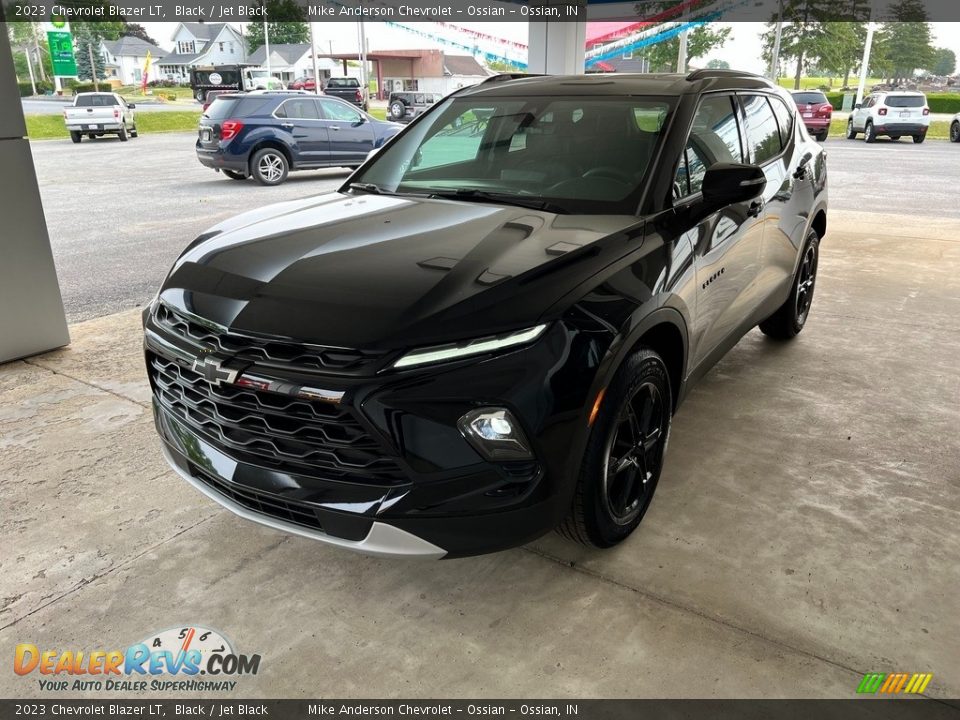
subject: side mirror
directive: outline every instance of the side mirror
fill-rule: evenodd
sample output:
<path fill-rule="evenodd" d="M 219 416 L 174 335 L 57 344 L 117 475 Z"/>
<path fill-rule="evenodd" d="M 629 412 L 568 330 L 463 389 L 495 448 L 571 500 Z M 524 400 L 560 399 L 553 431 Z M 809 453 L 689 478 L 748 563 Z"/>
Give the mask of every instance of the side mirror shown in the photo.
<path fill-rule="evenodd" d="M 128 107 L 129 109 L 133 109 L 136 108 L 136 104 L 132 103 L 128 103 Z"/>
<path fill-rule="evenodd" d="M 857 103 L 854 105 L 854 109 L 861 109 L 862 105 L 861 103 Z"/>
<path fill-rule="evenodd" d="M 702 185 L 702 192 L 704 203 L 709 212 L 713 212 L 729 205 L 746 202 L 755 198 L 762 193 L 766 185 L 766 176 L 760 167 L 753 165 L 726 163 L 717 163 L 710 167 L 705 173 Z"/>

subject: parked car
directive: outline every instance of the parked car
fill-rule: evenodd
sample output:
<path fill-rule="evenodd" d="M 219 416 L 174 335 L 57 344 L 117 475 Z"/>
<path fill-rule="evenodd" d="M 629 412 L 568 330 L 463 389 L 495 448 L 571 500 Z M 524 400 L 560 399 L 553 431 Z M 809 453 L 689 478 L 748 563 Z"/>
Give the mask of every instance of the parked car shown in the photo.
<path fill-rule="evenodd" d="M 829 134 L 833 111 L 833 107 L 826 98 L 825 94 L 819 91 L 794 91 L 792 95 L 800 113 L 804 124 L 810 134 L 820 141 L 826 140 Z"/>
<path fill-rule="evenodd" d="M 64 109 L 64 121 L 73 143 L 80 143 L 84 133 L 90 138 L 101 137 L 106 134 L 116 134 L 121 141 L 127 141 L 128 137 L 138 137 L 134 111 L 136 104 L 128 103 L 118 94 L 106 92 L 77 93 L 72 105 Z"/>
<path fill-rule="evenodd" d="M 357 168 L 372 150 L 379 148 L 402 128 L 398 124 L 378 120 L 339 99 L 292 91 L 254 91 L 246 94 L 228 94 L 217 97 L 200 119 L 196 147 L 197 156 L 201 164 L 219 171 L 231 179 L 243 180 L 251 176 L 263 185 L 278 185 L 286 179 L 289 171 L 341 166 Z"/>
<path fill-rule="evenodd" d="M 908 91 L 872 92 L 862 103 L 856 105 L 848 121 L 847 138 L 854 139 L 862 132 L 867 143 L 871 143 L 881 136 L 885 136 L 897 141 L 903 136 L 911 136 L 916 144 L 924 142 L 929 126 L 929 108 L 924 93 Z"/>
<path fill-rule="evenodd" d="M 957 113 L 954 117 L 951 124 L 950 129 L 950 141 L 956 143 L 960 143 L 960 113 Z"/>
<path fill-rule="evenodd" d="M 145 351 L 156 422 L 167 460 L 187 481 L 234 513 L 275 528 L 373 554 L 434 557 L 479 554 L 524 543 L 555 527 L 582 543 L 607 548 L 628 537 L 645 515 L 663 468 L 672 415 L 694 383 L 752 327 L 780 340 L 794 338 L 809 320 L 827 217 L 827 170 L 824 149 L 801 128 L 791 96 L 760 76 L 702 69 L 687 76 L 599 75 L 489 80 L 448 96 L 366 162 L 338 191 L 257 209 L 216 225 L 185 248 L 144 315 Z"/>
<path fill-rule="evenodd" d="M 323 94 L 329 96 L 336 97 L 359 107 L 365 111 L 369 110 L 367 92 L 362 88 L 358 79 L 351 77 L 337 77 L 335 78 L 329 78 L 322 89 Z"/>
<path fill-rule="evenodd" d="M 395 122 L 408 123 L 426 111 L 442 98 L 441 94 L 399 91 L 390 93 L 388 100 L 388 118 Z"/>
<path fill-rule="evenodd" d="M 316 81 L 314 77 L 305 75 L 290 82 L 287 86 L 288 89 L 295 90 L 304 90 L 313 92 L 316 88 Z"/>

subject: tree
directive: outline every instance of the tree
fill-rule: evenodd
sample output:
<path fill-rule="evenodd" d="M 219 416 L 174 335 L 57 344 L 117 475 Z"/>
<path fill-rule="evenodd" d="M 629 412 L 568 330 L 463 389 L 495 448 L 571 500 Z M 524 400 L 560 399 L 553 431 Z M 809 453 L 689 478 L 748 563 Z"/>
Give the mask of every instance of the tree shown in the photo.
<path fill-rule="evenodd" d="M 896 85 L 913 78 L 916 70 L 929 68 L 933 63 L 935 56 L 930 25 L 926 22 L 905 22 L 896 21 L 883 24 L 874 43 L 880 47 L 889 84 Z"/>
<path fill-rule="evenodd" d="M 730 65 L 727 61 L 719 59 L 713 59 L 707 63 L 707 69 L 717 69 L 726 70 L 730 69 Z"/>
<path fill-rule="evenodd" d="M 850 75 L 861 63 L 867 30 L 865 23 L 853 22 L 831 22 L 825 24 L 822 35 L 811 49 L 811 53 L 816 55 L 818 67 L 830 77 L 843 76 L 843 87 L 848 86 Z"/>
<path fill-rule="evenodd" d="M 829 20 L 836 20 L 838 16 L 832 0 L 784 0 L 782 17 L 783 25 L 781 36 L 780 58 L 795 63 L 794 88 L 800 90 L 800 81 L 807 66 L 811 60 L 816 60 L 817 48 L 822 48 Z M 774 39 L 774 30 L 779 17 L 775 16 L 766 24 L 770 31 L 765 35 L 763 54 L 765 65 L 769 66 L 772 58 Z"/>
<path fill-rule="evenodd" d="M 160 46 L 147 32 L 143 26 L 137 23 L 127 23 L 121 33 L 121 37 L 136 37 L 155 46 Z"/>
<path fill-rule="evenodd" d="M 687 61 L 693 60 L 704 56 L 716 48 L 723 46 L 731 32 L 731 28 L 713 28 L 708 24 L 698 26 L 688 32 Z M 678 37 L 673 37 L 642 49 L 640 53 L 643 57 L 647 58 L 652 72 L 676 71 L 680 42 Z"/>
<path fill-rule="evenodd" d="M 74 40 L 74 51 L 79 78 L 97 82 L 105 77 L 105 62 L 100 48 L 102 40 L 115 40 L 119 38 L 125 24 L 121 22 L 71 22 L 71 30 Z M 95 67 L 91 68 L 91 55 Z"/>
<path fill-rule="evenodd" d="M 308 43 L 310 35 L 305 9 L 295 0 L 268 0 L 264 3 L 258 0 L 257 5 L 261 7 L 266 5 L 266 16 L 272 19 L 267 24 L 270 43 L 282 44 L 286 43 L 295 44 Z M 264 22 L 252 22 L 247 25 L 246 32 L 246 38 L 249 52 L 253 52 L 265 44 L 264 27 Z"/>
<path fill-rule="evenodd" d="M 936 48 L 934 54 L 934 60 L 932 65 L 929 69 L 931 74 L 939 76 L 949 76 L 953 75 L 956 69 L 956 54 L 952 50 L 945 48 Z"/>
<path fill-rule="evenodd" d="M 501 73 L 517 72 L 520 66 L 504 60 L 489 60 L 484 63 L 488 69 L 494 72 Z"/>

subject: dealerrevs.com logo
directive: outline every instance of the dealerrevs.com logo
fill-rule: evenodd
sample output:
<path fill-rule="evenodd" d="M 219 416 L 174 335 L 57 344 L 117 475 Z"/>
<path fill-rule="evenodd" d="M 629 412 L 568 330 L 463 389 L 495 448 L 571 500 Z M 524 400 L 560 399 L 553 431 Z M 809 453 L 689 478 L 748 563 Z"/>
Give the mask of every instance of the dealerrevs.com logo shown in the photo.
<path fill-rule="evenodd" d="M 14 672 L 21 676 L 36 676 L 41 691 L 112 691 L 134 693 L 148 691 L 233 691 L 239 682 L 233 678 L 258 674 L 261 658 L 259 654 L 246 655 L 235 652 L 232 644 L 223 634 L 205 627 L 195 625 L 169 629 L 152 635 L 122 650 L 66 650 L 44 649 L 32 643 L 20 643 L 15 647 Z"/>

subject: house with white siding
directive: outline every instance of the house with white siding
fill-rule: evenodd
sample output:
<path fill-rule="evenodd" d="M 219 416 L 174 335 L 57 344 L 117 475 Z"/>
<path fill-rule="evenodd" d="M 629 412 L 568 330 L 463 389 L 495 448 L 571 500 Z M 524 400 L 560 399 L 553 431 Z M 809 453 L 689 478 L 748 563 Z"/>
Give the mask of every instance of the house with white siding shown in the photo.
<path fill-rule="evenodd" d="M 157 79 L 157 69 L 159 61 L 168 54 L 164 50 L 138 37 L 126 36 L 113 41 L 107 40 L 102 40 L 100 46 L 100 53 L 103 57 L 105 74 L 108 81 L 116 79 L 123 85 L 136 85 L 142 82 L 146 59 L 149 51 L 151 58 L 151 67 L 149 71 L 149 80 Z"/>
<path fill-rule="evenodd" d="M 167 79 L 188 83 L 190 68 L 196 66 L 244 63 L 248 62 L 245 44 L 241 33 L 231 25 L 224 23 L 178 23 L 171 39 L 174 44 L 173 52 L 167 53 L 162 62 L 158 64 L 158 79 Z"/>
<path fill-rule="evenodd" d="M 313 77 L 313 62 L 309 43 L 299 44 L 270 44 L 269 65 L 265 46 L 258 47 L 248 58 L 249 63 L 264 68 L 269 67 L 271 74 L 286 84 L 304 76 Z M 337 63 L 327 58 L 318 58 L 317 63 L 319 75 L 322 83 L 337 70 Z"/>

